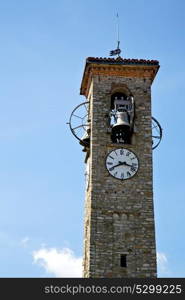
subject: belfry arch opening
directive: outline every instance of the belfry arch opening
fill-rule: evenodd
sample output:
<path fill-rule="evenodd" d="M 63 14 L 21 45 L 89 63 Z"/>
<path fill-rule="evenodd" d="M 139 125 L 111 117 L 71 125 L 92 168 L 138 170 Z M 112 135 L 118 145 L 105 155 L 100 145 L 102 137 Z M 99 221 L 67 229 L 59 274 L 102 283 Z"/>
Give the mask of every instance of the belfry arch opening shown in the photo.
<path fill-rule="evenodd" d="M 111 100 L 110 114 L 111 118 L 111 140 L 113 143 L 126 144 L 130 144 L 131 142 L 131 138 L 133 129 L 134 111 L 134 99 L 132 95 L 129 95 L 124 92 L 117 91 L 111 94 Z"/>

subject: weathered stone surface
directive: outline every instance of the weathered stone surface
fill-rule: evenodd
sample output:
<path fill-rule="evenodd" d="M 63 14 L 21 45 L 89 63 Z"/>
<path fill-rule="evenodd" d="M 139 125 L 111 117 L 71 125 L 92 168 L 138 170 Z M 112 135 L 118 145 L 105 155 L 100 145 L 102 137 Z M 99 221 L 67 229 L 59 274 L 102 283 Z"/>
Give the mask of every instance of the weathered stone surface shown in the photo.
<path fill-rule="evenodd" d="M 86 93 L 90 102 L 89 115 L 91 122 L 91 134 L 90 153 L 87 163 L 90 164 L 89 184 L 86 192 L 84 230 L 84 256 L 83 260 L 84 272 L 84 277 L 156 277 L 156 260 L 153 197 L 152 168 L 151 113 L 151 78 L 146 76 L 146 69 L 144 79 L 140 67 L 137 73 L 137 66 L 133 67 L 136 72 L 132 78 L 132 73 L 125 75 L 127 66 L 123 65 L 119 67 L 119 75 L 109 70 L 98 73 L 98 68 L 88 79 L 88 89 Z M 132 143 L 127 145 L 112 144 L 108 130 L 108 121 L 107 116 L 110 110 L 110 105 L 111 95 L 114 91 L 115 87 L 119 90 L 125 89 L 134 96 L 135 102 L 135 125 L 136 129 L 133 134 Z M 112 150 L 121 147 L 129 149 L 135 153 L 139 159 L 139 170 L 135 176 L 125 181 L 121 181 L 110 176 L 105 166 L 105 160 L 108 153 Z M 127 255 L 127 267 L 120 267 L 120 257 L 125 254 Z"/>

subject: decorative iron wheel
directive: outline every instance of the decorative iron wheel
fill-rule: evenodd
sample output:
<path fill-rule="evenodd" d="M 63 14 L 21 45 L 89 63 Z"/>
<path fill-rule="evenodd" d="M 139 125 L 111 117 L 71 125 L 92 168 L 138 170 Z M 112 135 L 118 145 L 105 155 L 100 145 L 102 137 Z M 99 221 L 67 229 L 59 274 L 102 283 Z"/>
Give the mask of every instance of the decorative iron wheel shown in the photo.
<path fill-rule="evenodd" d="M 86 142 L 82 139 L 87 132 L 88 128 L 89 128 L 88 115 L 88 111 L 89 101 L 79 104 L 72 112 L 68 123 L 71 131 L 74 136 L 79 140 L 81 144 L 86 145 Z"/>
<path fill-rule="evenodd" d="M 153 149 L 157 148 L 161 141 L 162 137 L 162 129 L 160 124 L 153 116 L 152 118 L 152 149 L 155 150 Z"/>

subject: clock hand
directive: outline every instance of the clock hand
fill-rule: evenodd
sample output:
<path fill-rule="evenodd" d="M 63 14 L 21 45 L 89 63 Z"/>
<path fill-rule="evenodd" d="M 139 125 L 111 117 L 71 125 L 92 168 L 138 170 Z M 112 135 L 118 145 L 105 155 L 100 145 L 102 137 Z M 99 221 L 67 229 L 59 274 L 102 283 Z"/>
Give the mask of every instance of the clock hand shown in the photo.
<path fill-rule="evenodd" d="M 131 167 L 133 166 L 127 163 L 128 162 L 123 162 L 119 161 L 119 165 L 125 165 Z"/>
<path fill-rule="evenodd" d="M 124 165 L 131 167 L 133 166 L 127 163 L 128 162 L 123 162 L 123 166 Z"/>
<path fill-rule="evenodd" d="M 113 169 L 116 167 L 123 165 L 125 163 L 118 161 L 120 162 L 116 165 L 111 167 Z"/>
<path fill-rule="evenodd" d="M 134 166 L 127 163 L 128 162 L 123 162 L 119 161 L 119 165 L 124 165 L 127 166 L 132 167 Z"/>
<path fill-rule="evenodd" d="M 111 169 L 115 169 L 113 168 L 123 165 L 131 167 L 133 166 L 127 163 L 128 162 L 124 162 L 118 161 L 120 162 L 116 165 L 111 167 Z"/>

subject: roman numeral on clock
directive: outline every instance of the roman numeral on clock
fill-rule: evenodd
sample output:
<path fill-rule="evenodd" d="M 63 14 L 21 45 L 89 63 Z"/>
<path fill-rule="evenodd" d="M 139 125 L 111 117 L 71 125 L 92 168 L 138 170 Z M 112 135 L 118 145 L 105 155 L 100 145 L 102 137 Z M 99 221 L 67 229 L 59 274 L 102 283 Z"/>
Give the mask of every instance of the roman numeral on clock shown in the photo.
<path fill-rule="evenodd" d="M 137 171 L 136 170 L 136 167 L 132 166 L 130 170 L 133 172 Z"/>

